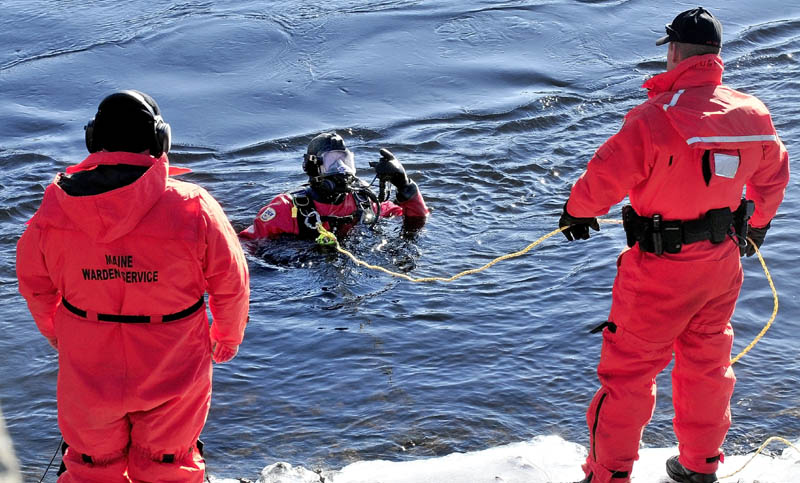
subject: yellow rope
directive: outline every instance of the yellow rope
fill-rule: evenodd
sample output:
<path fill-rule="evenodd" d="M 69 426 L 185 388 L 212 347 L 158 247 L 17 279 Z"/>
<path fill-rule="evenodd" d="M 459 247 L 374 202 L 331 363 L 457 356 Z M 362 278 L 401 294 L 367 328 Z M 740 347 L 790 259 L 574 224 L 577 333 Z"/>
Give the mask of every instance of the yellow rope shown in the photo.
<path fill-rule="evenodd" d="M 750 344 L 731 360 L 731 366 L 735 363 L 751 350 L 755 345 L 765 334 L 772 324 L 776 317 L 779 305 L 777 291 L 773 282 L 772 278 L 760 251 L 753 241 L 748 238 L 749 242 L 752 243 L 765 274 L 772 292 L 773 298 L 773 309 L 772 314 L 769 320 L 761 331 Z"/>
<path fill-rule="evenodd" d="M 778 436 L 774 436 L 767 439 L 760 447 L 756 452 L 744 465 L 734 472 L 728 475 L 720 477 L 720 479 L 725 479 L 730 478 L 739 473 L 755 459 L 764 449 L 770 442 L 775 441 L 780 441 L 799 452 L 800 452 L 800 449 L 799 449 L 789 441 L 784 438 Z"/>
<path fill-rule="evenodd" d="M 450 282 L 466 275 L 473 274 L 483 271 L 501 261 L 522 256 L 547 239 L 563 231 L 567 227 L 562 227 L 552 231 L 533 242 L 523 249 L 512 253 L 500 256 L 480 267 L 463 271 L 449 277 L 429 277 L 415 278 L 405 274 L 389 270 L 383 267 L 367 263 L 359 259 L 347 250 L 341 247 L 335 235 L 318 223 L 316 228 L 320 234 L 316 242 L 325 245 L 335 246 L 336 250 L 350 258 L 355 263 L 366 268 L 378 271 L 416 283 L 437 281 L 444 282 Z M 778 295 L 769 271 L 758 248 L 753 244 L 756 252 L 772 291 L 774 305 L 772 315 L 762 330 L 749 345 L 730 361 L 731 365 L 738 361 L 755 346 L 758 341 L 762 338 L 775 320 L 778 310 Z M 622 224 L 622 220 L 598 219 L 599 222 L 609 224 Z"/>
<path fill-rule="evenodd" d="M 429 277 L 415 278 L 405 274 L 389 270 L 383 267 L 369 264 L 355 257 L 352 253 L 341 247 L 334 234 L 327 230 L 318 223 L 317 228 L 320 234 L 316 242 L 327 245 L 335 245 L 336 250 L 348 257 L 355 263 L 366 268 L 382 272 L 398 278 L 402 278 L 415 283 L 440 281 L 441 282 L 451 282 L 466 275 L 478 273 L 487 269 L 501 261 L 522 256 L 547 239 L 563 231 L 566 227 L 559 228 L 541 237 L 523 249 L 512 253 L 500 256 L 480 267 L 463 271 L 449 277 Z M 608 223 L 621 224 L 622 220 L 597 220 L 603 223 Z"/>

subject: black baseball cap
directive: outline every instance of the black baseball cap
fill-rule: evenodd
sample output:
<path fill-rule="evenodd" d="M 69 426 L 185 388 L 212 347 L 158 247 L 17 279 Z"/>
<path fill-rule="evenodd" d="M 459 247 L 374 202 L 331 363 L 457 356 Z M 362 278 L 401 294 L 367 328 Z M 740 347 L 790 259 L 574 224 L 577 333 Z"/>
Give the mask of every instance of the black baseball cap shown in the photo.
<path fill-rule="evenodd" d="M 677 15 L 671 24 L 666 24 L 666 29 L 667 35 L 660 38 L 656 41 L 656 45 L 662 45 L 668 42 L 678 42 L 721 47 L 722 33 L 722 25 L 710 12 L 702 7 L 698 7 L 693 9 L 685 11 Z"/>

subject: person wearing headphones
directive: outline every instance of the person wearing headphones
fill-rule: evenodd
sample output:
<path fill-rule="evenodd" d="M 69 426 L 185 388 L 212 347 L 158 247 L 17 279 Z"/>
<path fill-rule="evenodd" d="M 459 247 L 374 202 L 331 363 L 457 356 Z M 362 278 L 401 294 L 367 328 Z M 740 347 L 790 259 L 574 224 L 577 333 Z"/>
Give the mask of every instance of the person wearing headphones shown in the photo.
<path fill-rule="evenodd" d="M 170 167 L 167 156 L 172 135 L 153 97 L 138 91 L 126 90 L 111 94 L 100 103 L 95 117 L 84 128 L 89 157 L 56 176 L 17 245 L 17 273 L 20 290 L 41 333 L 59 353 L 57 392 L 59 426 L 67 446 L 58 482 L 203 481 L 205 466 L 199 437 L 209 410 L 211 397 L 212 361 L 225 362 L 235 357 L 249 316 L 249 272 L 238 238 L 217 201 L 201 187 L 169 177 L 188 170 Z M 209 326 L 204 297 L 206 291 L 214 325 Z"/>
<path fill-rule="evenodd" d="M 303 169 L 310 179 L 308 185 L 297 191 L 280 194 L 268 204 L 260 209 L 252 225 L 240 232 L 239 236 L 244 239 L 273 238 L 283 234 L 291 234 L 306 239 L 312 239 L 318 236 L 317 223 L 338 236 L 344 235 L 355 225 L 361 223 L 372 225 L 381 218 L 402 215 L 404 219 L 404 229 L 417 230 L 423 226 L 429 212 L 416 184 L 408 177 L 402 165 L 388 149 L 380 149 L 381 158 L 376 162 L 370 163 L 380 180 L 380 195 L 376 196 L 365 182 L 356 177 L 354 155 L 346 146 L 341 136 L 334 132 L 324 132 L 314 137 L 309 143 L 303 162 Z M 396 203 L 387 200 L 386 185 L 387 181 L 396 187 Z"/>

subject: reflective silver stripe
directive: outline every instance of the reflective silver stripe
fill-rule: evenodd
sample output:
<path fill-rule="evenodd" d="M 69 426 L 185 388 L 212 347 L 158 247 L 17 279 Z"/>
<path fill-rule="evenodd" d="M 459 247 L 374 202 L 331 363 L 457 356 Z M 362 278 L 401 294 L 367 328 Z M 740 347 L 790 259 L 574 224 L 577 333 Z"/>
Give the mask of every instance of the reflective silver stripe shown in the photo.
<path fill-rule="evenodd" d="M 676 92 L 673 96 L 672 101 L 668 104 L 664 104 L 663 107 L 665 111 L 670 107 L 671 107 L 675 106 L 680 96 L 684 93 L 685 89 L 681 89 Z"/>
<path fill-rule="evenodd" d="M 747 142 L 770 141 L 777 142 L 778 138 L 777 135 L 750 135 L 748 136 L 722 136 L 700 137 L 695 137 L 691 138 L 686 141 L 688 145 L 700 142 L 719 143 L 730 143 Z"/>

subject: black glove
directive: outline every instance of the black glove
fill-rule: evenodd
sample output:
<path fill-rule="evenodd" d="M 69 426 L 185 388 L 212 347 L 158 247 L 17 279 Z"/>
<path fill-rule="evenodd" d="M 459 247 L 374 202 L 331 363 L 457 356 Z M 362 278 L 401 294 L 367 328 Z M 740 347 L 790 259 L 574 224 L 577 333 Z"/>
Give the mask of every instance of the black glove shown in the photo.
<path fill-rule="evenodd" d="M 576 239 L 589 239 L 589 227 L 596 231 L 600 230 L 599 224 L 596 217 L 578 218 L 572 216 L 567 212 L 565 203 L 563 211 L 559 220 L 559 227 L 569 227 L 563 230 L 563 232 L 568 241 L 572 241 Z"/>
<path fill-rule="evenodd" d="M 403 166 L 389 150 L 383 148 L 379 150 L 381 157 L 378 162 L 370 163 L 375 169 L 377 176 L 382 180 L 387 180 L 399 189 L 401 189 L 407 185 L 409 181 Z"/>
<path fill-rule="evenodd" d="M 767 225 L 761 228 L 755 228 L 749 225 L 748 226 L 748 238 L 752 240 L 751 244 L 749 239 L 747 245 L 745 248 L 745 253 L 747 257 L 752 257 L 755 253 L 755 248 L 760 248 L 764 241 L 767 232 L 770 227 L 770 222 Z M 755 247 L 752 245 L 755 244 Z"/>
<path fill-rule="evenodd" d="M 381 157 L 378 162 L 370 162 L 370 166 L 374 167 L 378 177 L 382 182 L 388 181 L 397 188 L 397 199 L 402 202 L 412 198 L 418 191 L 416 184 L 407 177 L 404 167 L 402 165 L 389 150 L 383 148 L 379 150 Z"/>

